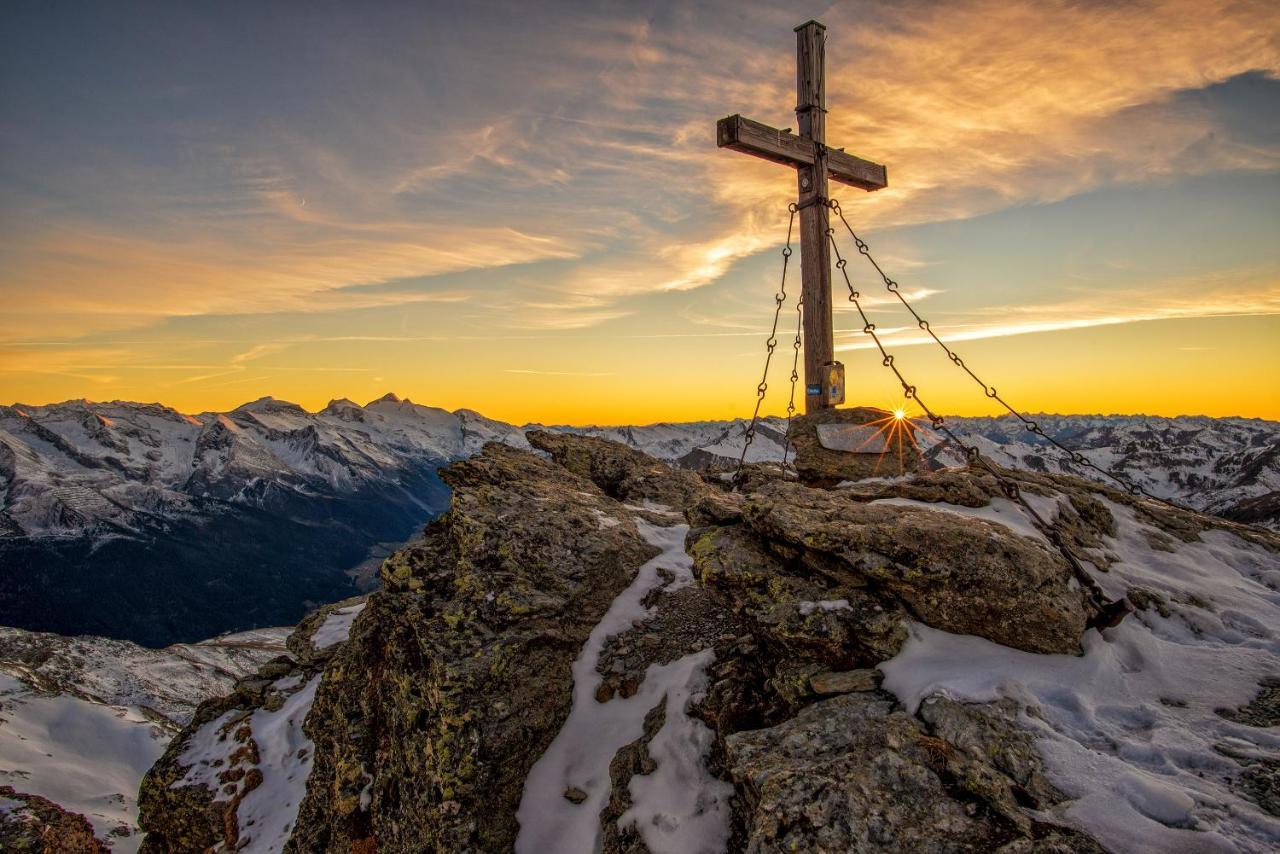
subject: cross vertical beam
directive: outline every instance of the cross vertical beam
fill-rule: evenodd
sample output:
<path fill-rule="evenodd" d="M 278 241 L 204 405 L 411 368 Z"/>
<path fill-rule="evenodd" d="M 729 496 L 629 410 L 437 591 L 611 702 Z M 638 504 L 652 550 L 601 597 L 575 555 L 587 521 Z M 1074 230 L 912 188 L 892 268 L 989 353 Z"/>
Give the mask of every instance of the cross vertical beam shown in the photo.
<path fill-rule="evenodd" d="M 802 281 L 805 411 L 812 413 L 834 405 L 822 392 L 828 373 L 825 367 L 834 360 L 829 223 L 829 210 L 827 206 L 828 179 L 866 191 L 875 191 L 888 186 L 886 167 L 847 153 L 841 148 L 826 147 L 825 68 L 825 25 L 811 20 L 794 29 L 797 35 L 797 103 L 798 135 L 734 114 L 717 121 L 717 146 L 795 168 L 798 176 Z"/>
<path fill-rule="evenodd" d="M 829 213 L 826 203 L 828 188 L 828 161 L 825 143 L 825 25 L 812 20 L 794 29 L 797 35 L 797 100 L 796 113 L 800 137 L 813 143 L 814 163 L 797 169 L 799 194 L 803 309 L 804 378 L 806 391 L 806 412 L 811 413 L 827 407 L 819 390 L 823 380 L 823 366 L 834 360 L 830 252 L 828 237 Z"/>

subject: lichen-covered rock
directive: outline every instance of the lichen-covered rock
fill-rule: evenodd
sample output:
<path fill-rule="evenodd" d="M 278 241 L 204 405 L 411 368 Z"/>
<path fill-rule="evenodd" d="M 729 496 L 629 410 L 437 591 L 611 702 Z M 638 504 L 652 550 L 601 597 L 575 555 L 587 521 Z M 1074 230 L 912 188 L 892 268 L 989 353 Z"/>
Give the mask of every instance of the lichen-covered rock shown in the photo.
<path fill-rule="evenodd" d="M 532 446 L 547 453 L 565 469 L 594 483 L 609 496 L 644 508 L 644 502 L 681 510 L 710 489 L 695 472 L 673 468 L 629 447 L 604 439 L 544 431 L 531 431 L 526 435 Z"/>
<path fill-rule="evenodd" d="M 1064 558 L 1042 541 L 1015 533 L 1001 524 L 920 507 L 855 502 L 836 492 L 778 483 L 750 497 L 743 511 L 745 525 L 759 538 L 800 549 L 833 581 L 865 586 L 893 598 L 921 622 L 951 632 L 977 635 L 1014 648 L 1043 653 L 1077 653 L 1088 616 L 1084 599 Z"/>
<path fill-rule="evenodd" d="M 311 764 L 310 746 L 294 747 L 291 740 L 301 740 L 303 721 L 309 712 L 314 689 L 331 656 L 341 648 L 356 617 L 365 607 L 363 596 L 324 606 L 308 617 L 290 635 L 285 645 L 296 658 L 281 656 L 263 665 L 254 675 L 238 681 L 230 694 L 201 703 L 190 723 L 170 743 L 164 754 L 143 778 L 139 796 L 139 824 L 146 834 L 141 847 L 143 854 L 175 854 L 224 846 L 231 851 L 252 841 L 282 845 L 285 839 L 265 840 L 260 837 L 268 829 L 252 825 L 256 816 L 241 816 L 243 802 L 261 786 L 267 774 L 301 776 L 294 788 L 298 798 L 273 807 L 296 811 Z M 293 824 L 290 816 L 281 832 L 286 834 Z M 288 737 L 280 744 L 281 732 Z"/>
<path fill-rule="evenodd" d="M 108 854 L 110 847 L 95 836 L 92 826 L 83 815 L 69 812 L 46 798 L 17 791 L 10 786 L 0 786 L 0 851 L 16 854 Z"/>
<path fill-rule="evenodd" d="M 259 740 L 264 737 L 254 726 L 256 714 L 274 720 L 290 699 L 319 679 L 319 669 L 305 667 L 283 656 L 263 666 L 254 676 L 241 680 L 229 695 L 202 703 L 193 718 L 144 777 L 139 792 L 139 825 L 146 834 L 141 847 L 142 854 L 175 854 L 212 849 L 222 845 L 232 851 L 258 832 L 239 816 L 242 804 L 264 781 L 263 764 L 272 774 L 287 774 L 296 769 L 277 767 L 278 755 L 265 755 Z M 302 774 L 309 768 L 309 757 L 290 757 L 290 765 L 296 758 Z M 296 803 L 278 806 L 296 808 Z"/>
<path fill-rule="evenodd" d="M 746 852 L 804 851 L 991 851 L 1012 835 L 985 816 L 971 814 L 964 803 L 950 796 L 938 772 L 944 768 L 943 747 L 925 732 L 919 721 L 897 708 L 892 701 L 872 694 L 850 694 L 813 704 L 789 721 L 768 729 L 737 733 L 725 739 L 730 771 L 745 802 L 749 832 Z"/>
<path fill-rule="evenodd" d="M 907 637 L 902 620 L 907 613 L 891 599 L 880 597 L 847 572 L 842 580 L 819 572 L 797 555 L 790 560 L 780 556 L 744 525 L 692 529 L 687 547 L 703 585 L 724 598 L 726 606 L 746 619 L 759 640 L 781 658 L 812 660 L 831 670 L 873 665 L 895 654 Z M 820 607 L 819 602 L 843 602 L 841 608 Z"/>
<path fill-rule="evenodd" d="M 1035 821 L 1013 801 L 1015 790 L 1031 807 L 1048 807 L 1063 798 L 1044 781 L 1031 739 L 1005 717 L 1012 711 L 1005 706 L 965 706 L 940 699 L 923 722 L 878 693 L 851 693 L 809 705 L 792 719 L 771 728 L 736 733 L 725 738 L 728 765 L 744 803 L 747 852 L 803 851 L 948 852 L 1087 852 L 1101 854 L 1102 849 L 1081 833 Z"/>
<path fill-rule="evenodd" d="M 1044 777 L 1040 757 L 1029 733 L 1017 723 L 1018 707 L 1009 700 L 986 704 L 966 704 L 936 695 L 923 701 L 918 715 L 927 725 L 933 735 L 949 745 L 945 751 L 946 770 L 956 785 L 982 800 L 1026 835 L 1033 834 L 1034 822 L 1024 808 L 1044 809 L 1065 799 Z"/>
<path fill-rule="evenodd" d="M 306 729 L 315 742 L 316 763 L 289 850 L 301 852 L 351 850 L 363 845 L 387 851 L 510 851 L 518 829 L 515 816 L 526 776 L 569 713 L 572 663 L 592 627 L 655 549 L 640 538 L 634 520 L 594 482 L 536 454 L 491 444 L 479 455 L 441 472 L 454 491 L 451 510 L 429 528 L 423 543 L 399 552 L 383 568 L 386 590 L 372 596 L 348 643 L 330 661 Z M 574 466 L 599 477 L 634 499 L 641 475 L 634 467 L 616 472 L 593 447 L 588 454 L 564 451 Z M 643 481 L 654 483 L 671 473 L 664 465 L 650 464 Z"/>
<path fill-rule="evenodd" d="M 899 497 L 900 484 L 884 485 L 882 494 L 816 489 L 777 480 L 744 497 L 712 495 L 701 498 L 688 514 L 694 523 L 687 546 L 704 585 L 725 597 L 727 606 L 749 618 L 766 644 L 777 644 L 793 656 L 802 653 L 830 670 L 870 666 L 894 655 L 906 638 L 903 619 L 909 617 L 946 630 L 982 636 L 1003 644 L 1035 652 L 1076 653 L 1089 612 L 1065 559 L 1041 540 L 1018 534 L 1003 525 L 919 506 L 871 503 L 875 497 Z M 956 475 L 922 474 L 919 494 L 975 500 L 989 487 L 980 475 L 968 483 Z"/>

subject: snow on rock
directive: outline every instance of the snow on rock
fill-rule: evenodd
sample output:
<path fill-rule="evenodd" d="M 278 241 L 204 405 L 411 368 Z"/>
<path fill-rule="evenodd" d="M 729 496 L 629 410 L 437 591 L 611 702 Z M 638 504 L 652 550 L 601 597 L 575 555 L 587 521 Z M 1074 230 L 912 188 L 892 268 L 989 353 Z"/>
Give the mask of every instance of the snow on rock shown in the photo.
<path fill-rule="evenodd" d="M 1024 510 L 1011 500 L 997 497 L 990 500 L 990 504 L 980 507 L 971 507 L 941 502 L 928 502 L 903 498 L 889 498 L 876 500 L 869 503 L 917 507 L 981 519 L 1005 526 L 1015 533 L 1037 540 L 1047 545 L 1051 545 L 1043 533 L 1037 528 Z M 1046 513 L 1033 503 L 1032 505 L 1048 522 L 1052 522 L 1056 512 Z M 1027 494 L 1028 499 L 1041 498 Z"/>
<path fill-rule="evenodd" d="M 367 603 L 361 602 L 336 610 L 330 614 L 311 637 L 311 644 L 317 650 L 329 648 L 348 640 L 352 624 L 357 616 L 363 611 Z"/>
<path fill-rule="evenodd" d="M 688 708 L 705 690 L 705 670 L 715 656 L 708 648 L 662 665 L 650 665 L 636 694 L 599 703 L 594 695 L 602 680 L 597 668 L 606 640 L 653 614 L 642 602 L 646 594 L 663 584 L 660 567 L 675 577 L 663 587 L 668 592 L 693 583 L 692 562 L 683 549 L 687 525 L 657 526 L 635 519 L 641 535 L 663 552 L 640 567 L 632 584 L 619 595 L 593 630 L 573 666 L 574 687 L 571 713 L 558 734 L 528 774 L 517 816 L 520 826 L 515 850 L 521 854 L 595 852 L 602 836 L 599 815 L 610 795 L 609 763 L 621 748 L 643 736 L 645 715 L 665 698 L 666 722 L 650 744 L 650 754 L 658 767 L 648 778 L 634 777 L 629 785 L 635 802 L 619 824 L 634 823 L 651 850 L 669 852 L 723 851 L 728 839 L 732 786 L 709 776 L 704 759 L 713 736 L 703 723 L 688 716 Z M 563 795 L 572 788 L 587 795 L 578 804 Z"/>
<path fill-rule="evenodd" d="M 649 755 L 657 766 L 651 774 L 633 776 L 628 785 L 633 804 L 618 820 L 619 827 L 633 825 L 650 851 L 668 854 L 701 854 L 726 850 L 729 833 L 729 802 L 735 792 L 731 784 L 712 778 L 707 772 L 705 759 L 714 741 L 714 733 L 704 724 L 687 713 L 690 705 L 706 687 L 705 667 L 711 663 L 713 655 L 710 649 L 680 660 L 690 668 L 689 677 L 673 679 L 667 690 L 665 723 L 648 744 Z"/>
<path fill-rule="evenodd" d="M 98 704 L 71 696 L 38 694 L 16 677 L 0 673 L 0 782 L 19 791 L 45 797 L 69 811 L 85 815 L 99 839 L 112 839 L 114 852 L 135 852 L 140 842 L 136 824 L 138 783 L 149 767 L 163 753 L 169 734 L 151 722 L 139 708 Z"/>
<path fill-rule="evenodd" d="M 302 731 L 322 675 L 318 674 L 304 681 L 291 675 L 276 681 L 270 688 L 286 696 L 276 709 L 260 708 L 245 718 L 239 710 L 230 710 L 197 730 L 179 760 L 189 768 L 185 776 L 171 784 L 171 788 L 200 784 L 215 793 L 215 802 L 227 802 L 240 797 L 235 816 L 239 833 L 237 850 L 251 854 L 282 851 L 292 831 L 314 761 L 312 741 Z M 243 772 L 232 783 L 231 793 L 219 777 L 235 768 Z"/>
<path fill-rule="evenodd" d="M 799 601 L 799 613 L 803 616 L 808 616 L 819 610 L 828 611 L 848 610 L 852 607 L 847 599 L 840 599 L 836 600 Z"/>
<path fill-rule="evenodd" d="M 1085 634 L 1083 657 L 1027 654 L 976 637 L 955 635 L 916 624 L 902 653 L 881 665 L 885 686 L 912 711 L 938 693 L 956 700 L 982 702 L 1010 696 L 1027 709 L 1021 720 L 1036 735 L 1050 780 L 1072 799 L 1054 810 L 1053 819 L 1085 829 L 1111 850 L 1141 852 L 1265 852 L 1280 847 L 1280 819 L 1261 810 L 1242 778 L 1249 762 L 1280 762 L 1280 732 L 1235 721 L 1218 711 L 1242 707 L 1255 698 L 1263 681 L 1280 673 L 1280 570 L 1274 554 L 1223 531 L 1205 532 L 1197 542 L 1180 542 L 1141 522 L 1130 508 L 1107 502 L 1119 525 L 1106 547 L 1119 558 L 1097 579 L 1112 596 L 1138 586 L 1154 594 L 1156 607 L 1136 612 L 1115 628 Z"/>
<path fill-rule="evenodd" d="M 173 733 L 189 720 L 199 702 L 230 690 L 235 680 L 254 672 L 263 662 L 284 652 L 287 629 L 265 629 L 155 650 L 118 640 L 85 636 L 71 637 L 0 627 L 0 782 L 25 793 L 39 795 L 72 812 L 85 814 L 99 838 L 111 840 L 116 852 L 129 852 L 137 849 L 137 792 L 143 775 L 164 750 Z"/>

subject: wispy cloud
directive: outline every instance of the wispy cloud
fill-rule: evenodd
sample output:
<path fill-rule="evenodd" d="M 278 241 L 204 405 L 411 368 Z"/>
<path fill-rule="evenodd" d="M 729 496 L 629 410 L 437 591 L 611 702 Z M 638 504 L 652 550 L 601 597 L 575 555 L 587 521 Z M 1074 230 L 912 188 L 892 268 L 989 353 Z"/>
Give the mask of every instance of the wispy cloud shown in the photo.
<path fill-rule="evenodd" d="M 1187 280 L 1171 279 L 1143 289 L 1115 289 L 1074 300 L 1050 304 L 1013 306 L 967 312 L 969 316 L 992 315 L 992 320 L 954 320 L 931 323 L 932 329 L 947 343 L 1151 321 L 1201 318 L 1280 315 L 1280 281 L 1269 279 L 1250 281 L 1250 271 L 1238 271 L 1222 277 L 1231 284 L 1193 279 L 1190 283 L 1203 286 L 1200 293 L 1186 294 Z M 911 346 L 934 343 L 933 339 L 915 326 L 883 326 L 873 317 L 879 335 L 888 346 Z M 876 346 L 860 327 L 842 332 L 843 342 L 836 345 L 838 351 L 868 349 Z"/>
<path fill-rule="evenodd" d="M 405 316 L 401 325 L 309 337 L 309 341 L 425 342 L 486 337 L 509 343 L 600 328 L 617 337 L 695 338 L 759 334 L 759 313 L 713 287 L 764 250 L 778 249 L 795 189 L 787 169 L 714 147 L 714 121 L 736 111 L 782 126 L 794 125 L 793 7 L 717 2 L 686 6 L 477 10 L 444 26 L 427 9 L 391 14 L 381 9 L 304 13 L 289 25 L 305 28 L 316 54 L 260 55 L 212 18 L 200 19 L 212 42 L 243 50 L 190 57 L 217 69 L 208 92 L 157 114 L 134 112 L 149 92 L 172 87 L 172 69 L 157 68 L 125 87 L 108 73 L 82 97 L 104 95 L 117 110 L 69 111 L 4 122 L 6 175 L 0 207 L 0 341 L 27 342 L 3 371 L 71 371 L 102 356 L 104 365 L 192 364 L 188 384 L 274 361 L 296 328 L 233 343 L 223 366 L 180 348 L 154 348 L 144 332 L 183 320 L 265 316 Z M 955 3 L 844 2 L 822 11 L 829 28 L 828 134 L 832 143 L 889 165 L 890 188 L 874 194 L 838 189 L 856 227 L 882 230 L 1061 200 L 1092 190 L 1228 170 L 1280 171 L 1275 135 L 1243 133 L 1216 110 L 1211 87 L 1250 73 L 1269 81 L 1280 75 L 1280 14 L 1271 0 L 1108 2 L 963 0 Z M 1224 298 L 1147 292 L 1133 307 L 1099 307 L 1095 300 L 1062 301 L 998 319 L 979 315 L 979 304 L 935 278 L 932 287 L 912 286 L 910 298 L 949 310 L 940 326 L 962 336 L 989 337 L 1170 316 L 1218 316 Z M 895 271 L 925 272 L 936 262 L 902 250 L 883 259 Z M 110 40 L 76 48 L 111 70 Z M 894 301 L 865 287 L 865 305 L 878 311 Z M 1271 313 L 1266 299 L 1238 303 L 1237 312 Z M 39 340 L 73 342 L 42 356 Z M 891 335 L 908 344 L 919 332 L 907 326 Z M 138 345 L 99 346 L 106 333 Z M 848 303 L 837 298 L 838 322 L 848 325 Z M 485 274 L 458 284 L 463 270 Z M 101 139 L 92 147 L 61 141 Z M 481 37 L 492 51 L 469 49 Z"/>

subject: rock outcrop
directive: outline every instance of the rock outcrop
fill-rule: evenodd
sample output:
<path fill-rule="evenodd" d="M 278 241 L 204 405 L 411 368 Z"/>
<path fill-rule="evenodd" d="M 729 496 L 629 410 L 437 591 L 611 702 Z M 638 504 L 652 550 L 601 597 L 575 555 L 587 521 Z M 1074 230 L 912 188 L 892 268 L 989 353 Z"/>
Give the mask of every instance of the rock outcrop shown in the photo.
<path fill-rule="evenodd" d="M 845 493 L 776 482 L 745 498 L 729 526 L 717 525 L 695 531 L 691 550 L 705 578 L 734 579 L 739 603 L 754 598 L 753 613 L 773 622 L 788 623 L 795 616 L 828 624 L 834 632 L 850 628 L 849 637 L 872 640 L 865 659 L 850 664 L 871 664 L 896 652 L 894 634 L 883 615 L 912 618 L 949 631 L 982 636 L 1003 644 L 1033 652 L 1077 653 L 1087 616 L 1084 600 L 1065 559 L 1042 539 L 1015 533 L 1002 524 L 918 506 L 860 500 Z M 800 615 L 800 600 L 828 603 Z M 833 649 L 852 651 L 855 645 L 843 637 Z M 778 585 L 791 586 L 793 596 L 778 596 Z M 796 613 L 783 613 L 789 602 Z"/>
<path fill-rule="evenodd" d="M 146 852 L 173 852 L 242 845 L 273 833 L 287 852 L 532 851 L 516 813 L 535 794 L 565 821 L 594 827 L 599 849 L 612 853 L 669 850 L 665 841 L 696 829 L 715 851 L 1101 852 L 1098 842 L 1062 817 L 1071 798 L 1051 782 L 1029 722 L 1038 719 L 1034 702 L 1009 699 L 967 704 L 937 692 L 909 704 L 883 688 L 880 670 L 926 628 L 1004 647 L 1009 655 L 1069 661 L 1080 654 L 1091 607 L 1065 559 L 983 473 L 951 469 L 833 488 L 805 485 L 763 466 L 753 469 L 742 493 L 602 439 L 533 431 L 530 452 L 496 444 L 440 473 L 453 490 L 451 509 L 415 544 L 386 559 L 381 588 L 363 603 L 339 603 L 306 620 L 289 642 L 291 657 L 274 662 L 225 699 L 207 702 L 147 778 L 141 799 Z M 1119 521 L 1144 520 L 1143 537 L 1162 546 L 1236 534 L 1273 556 L 1280 547 L 1271 535 L 1170 513 L 1070 477 L 1021 474 L 1019 485 L 1078 555 L 1101 573 L 1118 560 Z M 599 771 L 555 778 L 546 792 L 530 792 L 531 774 L 585 704 L 637 709 L 590 736 L 610 746 Z M 286 755 L 266 733 L 296 720 L 303 734 L 287 744 L 288 786 L 266 758 Z M 285 814 L 263 819 L 254 791 L 289 792 Z M 699 795 L 669 806 L 655 790 L 697 777 Z M 672 703 L 676 682 L 654 694 L 655 674 L 682 667 L 687 703 Z M 1135 604 L 1154 609 L 1164 599 L 1151 590 L 1134 592 Z M 635 596 L 635 608 L 607 617 L 626 595 Z M 1218 719 L 1257 717 L 1243 705 Z"/>
<path fill-rule="evenodd" d="M 8 786 L 0 786 L 0 851 L 28 854 L 108 854 L 110 847 L 94 835 L 93 828 L 83 815 L 72 813 L 43 797 L 19 792 Z"/>

